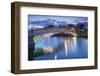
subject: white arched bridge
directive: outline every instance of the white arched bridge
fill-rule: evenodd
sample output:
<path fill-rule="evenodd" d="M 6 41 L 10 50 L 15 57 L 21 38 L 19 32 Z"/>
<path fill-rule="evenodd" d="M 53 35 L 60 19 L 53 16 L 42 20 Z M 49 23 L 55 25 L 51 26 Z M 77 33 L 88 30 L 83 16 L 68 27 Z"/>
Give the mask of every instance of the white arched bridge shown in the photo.
<path fill-rule="evenodd" d="M 29 42 L 32 42 L 32 40 L 36 41 L 40 40 L 44 38 L 50 37 L 54 35 L 60 34 L 64 34 L 65 36 L 69 35 L 73 36 L 77 36 L 77 34 L 75 30 L 76 29 L 70 28 L 71 29 L 65 28 L 46 28 L 42 29 L 36 29 L 28 34 L 29 40 Z"/>

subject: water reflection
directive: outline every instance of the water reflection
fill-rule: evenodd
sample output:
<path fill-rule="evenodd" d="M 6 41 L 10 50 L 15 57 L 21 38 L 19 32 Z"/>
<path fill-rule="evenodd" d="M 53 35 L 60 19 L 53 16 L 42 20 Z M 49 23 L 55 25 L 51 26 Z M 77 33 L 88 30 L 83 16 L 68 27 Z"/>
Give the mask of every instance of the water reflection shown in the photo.
<path fill-rule="evenodd" d="M 73 51 L 71 52 L 78 51 L 73 49 L 77 49 L 76 42 L 76 37 L 67 37 L 69 38 L 65 39 L 64 44 L 65 52 L 67 57 L 68 51 L 68 50 Z"/>
<path fill-rule="evenodd" d="M 39 51 L 36 49 L 41 48 L 42 50 L 41 49 L 42 52 L 43 53 L 37 56 L 33 57 L 33 60 L 44 60 L 55 59 L 53 60 L 60 59 L 65 59 L 80 58 L 87 58 L 88 57 L 87 54 L 88 56 L 87 52 L 88 54 L 87 47 L 87 39 L 82 38 L 70 37 L 51 37 L 43 39 L 42 40 L 35 43 L 35 51 Z"/>

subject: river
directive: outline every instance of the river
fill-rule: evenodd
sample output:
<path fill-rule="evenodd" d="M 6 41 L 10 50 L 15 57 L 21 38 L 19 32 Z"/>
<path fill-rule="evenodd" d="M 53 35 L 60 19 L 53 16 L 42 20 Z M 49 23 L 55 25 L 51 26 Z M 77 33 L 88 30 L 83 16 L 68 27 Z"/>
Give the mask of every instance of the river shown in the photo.
<path fill-rule="evenodd" d="M 88 58 L 88 39 L 87 38 L 83 38 L 71 37 L 60 37 L 52 36 L 54 37 L 50 37 L 42 39 L 36 42 L 35 43 L 35 49 L 37 49 L 41 48 L 42 50 L 42 54 L 39 55 L 34 57 L 33 55 L 33 60 L 50 60 L 65 59 L 75 59 L 84 58 Z M 35 52 L 37 51 L 39 50 L 35 50 Z M 34 51 L 33 49 L 32 51 Z"/>

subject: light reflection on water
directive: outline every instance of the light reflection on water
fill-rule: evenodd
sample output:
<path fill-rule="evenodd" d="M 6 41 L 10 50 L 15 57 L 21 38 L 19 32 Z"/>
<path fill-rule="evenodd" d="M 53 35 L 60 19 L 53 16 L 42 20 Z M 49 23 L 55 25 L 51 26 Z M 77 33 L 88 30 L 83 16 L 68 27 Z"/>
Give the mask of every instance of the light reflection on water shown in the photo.
<path fill-rule="evenodd" d="M 76 37 L 68 37 L 64 42 L 64 43 L 65 48 L 64 46 L 66 55 L 67 57 L 68 51 L 69 50 L 73 52 L 78 51 L 73 49 L 77 49 L 76 41 Z"/>
<path fill-rule="evenodd" d="M 87 58 L 88 56 L 88 47 L 87 49 L 88 45 L 87 44 L 88 40 L 86 38 L 82 38 L 70 37 L 48 37 L 50 38 L 46 38 L 39 41 L 35 43 L 35 48 L 42 48 L 44 53 L 46 54 L 36 57 L 32 58 L 35 60 L 46 60 L 55 59 L 53 60 L 60 59 L 67 59 L 82 58 Z"/>

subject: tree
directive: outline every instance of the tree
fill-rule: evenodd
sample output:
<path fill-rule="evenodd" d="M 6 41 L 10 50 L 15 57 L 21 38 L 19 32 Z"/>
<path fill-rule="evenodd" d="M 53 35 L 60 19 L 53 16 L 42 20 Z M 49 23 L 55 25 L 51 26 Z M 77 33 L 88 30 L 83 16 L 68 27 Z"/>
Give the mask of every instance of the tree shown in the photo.
<path fill-rule="evenodd" d="M 68 24 L 67 27 L 69 29 L 75 28 L 75 25 L 71 24 Z"/>
<path fill-rule="evenodd" d="M 56 27 L 54 25 L 50 25 L 47 27 L 51 28 Z"/>
<path fill-rule="evenodd" d="M 85 25 L 82 23 L 78 23 L 76 27 L 79 29 L 85 29 Z"/>

